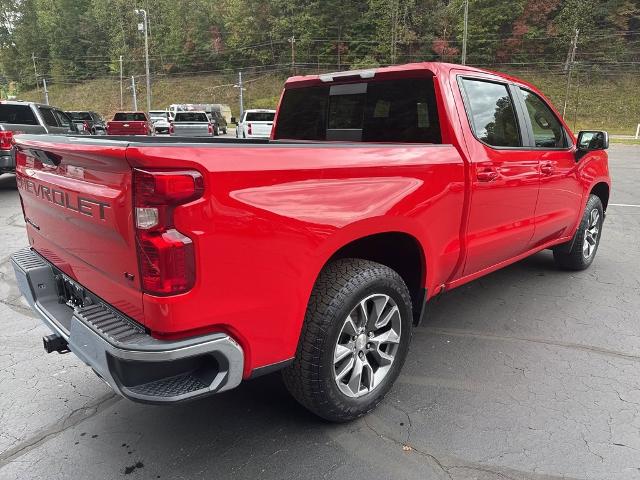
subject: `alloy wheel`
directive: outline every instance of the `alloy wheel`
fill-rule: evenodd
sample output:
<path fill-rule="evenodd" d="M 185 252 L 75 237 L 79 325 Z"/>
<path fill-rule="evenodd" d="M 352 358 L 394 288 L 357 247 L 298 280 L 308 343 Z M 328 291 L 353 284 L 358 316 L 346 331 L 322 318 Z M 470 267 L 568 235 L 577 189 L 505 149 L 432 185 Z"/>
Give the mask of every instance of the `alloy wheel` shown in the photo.
<path fill-rule="evenodd" d="M 399 347 L 401 335 L 401 313 L 396 303 L 390 296 L 383 294 L 373 294 L 360 301 L 351 311 L 344 321 L 335 346 L 333 359 L 334 379 L 341 392 L 350 398 L 357 398 L 374 391 L 389 373 Z"/>
<path fill-rule="evenodd" d="M 589 259 L 594 253 L 598 243 L 598 239 L 600 231 L 600 214 L 598 210 L 594 208 L 590 213 L 587 228 L 585 229 L 583 245 L 583 254 L 586 259 Z"/>

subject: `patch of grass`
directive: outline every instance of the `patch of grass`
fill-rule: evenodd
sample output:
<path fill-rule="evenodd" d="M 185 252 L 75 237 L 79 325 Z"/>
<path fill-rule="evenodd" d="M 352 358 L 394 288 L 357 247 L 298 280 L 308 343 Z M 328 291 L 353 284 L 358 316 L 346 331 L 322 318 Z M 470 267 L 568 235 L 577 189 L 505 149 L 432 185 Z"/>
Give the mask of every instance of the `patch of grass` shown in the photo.
<path fill-rule="evenodd" d="M 566 112 L 567 123 L 575 131 L 591 129 L 606 130 L 613 134 L 634 134 L 637 125 L 640 121 L 640 98 L 637 94 L 639 80 L 633 74 L 609 75 L 581 71 L 574 75 Z M 219 103 L 228 104 L 236 116 L 239 109 L 238 89 L 233 86 L 237 81 L 237 73 L 231 72 L 225 74 L 160 76 L 153 78 L 153 109 L 163 109 L 173 103 Z M 50 103 L 67 110 L 92 109 L 109 118 L 120 108 L 120 93 L 118 80 L 98 79 L 75 85 L 50 85 Z M 275 108 L 286 76 L 279 74 L 262 74 L 246 74 L 244 96 L 245 108 Z M 555 105 L 560 112 L 564 103 L 566 88 L 566 75 L 556 73 L 513 70 L 508 72 L 537 86 Z M 139 109 L 146 108 L 146 95 L 143 77 L 137 87 Z M 124 109 L 132 109 L 130 81 L 125 79 Z M 42 101 L 42 93 L 33 90 L 22 93 L 19 97 L 26 100 Z"/>
<path fill-rule="evenodd" d="M 620 144 L 631 145 L 635 145 L 640 146 L 640 139 L 626 138 L 610 137 L 610 143 Z"/>
<path fill-rule="evenodd" d="M 235 74 L 221 75 L 160 76 L 153 79 L 152 90 L 152 109 L 163 109 L 174 103 L 218 103 L 230 105 L 234 115 L 238 115 L 239 107 L 238 89 L 233 86 L 238 81 Z M 74 85 L 53 84 L 49 88 L 50 103 L 65 110 L 93 110 L 103 115 L 106 119 L 110 119 L 116 111 L 120 110 L 120 89 L 118 79 L 97 79 Z M 262 74 L 247 77 L 244 93 L 244 108 L 275 108 L 283 85 L 286 78 L 278 75 Z M 128 111 L 133 109 L 132 91 L 130 85 L 130 79 L 123 82 L 123 108 Z M 136 87 L 138 109 L 142 110 L 146 109 L 146 90 L 143 77 Z M 21 92 L 18 98 L 25 100 L 43 102 L 43 93 L 35 90 Z"/>

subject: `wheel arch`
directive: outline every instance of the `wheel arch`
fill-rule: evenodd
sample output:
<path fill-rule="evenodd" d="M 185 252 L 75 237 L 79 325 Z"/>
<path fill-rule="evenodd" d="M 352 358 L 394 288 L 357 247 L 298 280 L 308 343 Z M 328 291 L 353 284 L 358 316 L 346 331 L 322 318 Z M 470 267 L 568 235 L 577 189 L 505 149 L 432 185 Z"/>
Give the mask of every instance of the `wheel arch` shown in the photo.
<path fill-rule="evenodd" d="M 355 239 L 342 246 L 329 257 L 323 267 L 332 261 L 344 258 L 357 258 L 376 262 L 384 265 L 396 271 L 402 278 L 408 287 L 411 296 L 414 324 L 419 323 L 427 297 L 425 287 L 426 283 L 427 263 L 423 247 L 416 237 L 408 233 L 400 231 L 389 231 L 369 235 Z"/>
<path fill-rule="evenodd" d="M 609 185 L 605 182 L 596 183 L 591 189 L 589 193 L 599 197 L 602 203 L 604 211 L 606 211 L 609 199 L 610 189 Z"/>

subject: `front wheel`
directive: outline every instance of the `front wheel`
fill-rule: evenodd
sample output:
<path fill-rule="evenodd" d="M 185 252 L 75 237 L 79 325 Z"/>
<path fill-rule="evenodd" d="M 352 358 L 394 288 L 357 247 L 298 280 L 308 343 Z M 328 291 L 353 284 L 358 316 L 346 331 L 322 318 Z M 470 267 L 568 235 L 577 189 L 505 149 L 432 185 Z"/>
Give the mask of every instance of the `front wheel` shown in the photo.
<path fill-rule="evenodd" d="M 570 245 L 561 245 L 553 249 L 554 259 L 557 265 L 561 268 L 571 270 L 583 270 L 589 267 L 594 260 L 600 241 L 604 217 L 604 210 L 600 198 L 594 195 L 590 195 L 580 224 Z"/>
<path fill-rule="evenodd" d="M 406 358 L 412 333 L 412 307 L 408 289 L 401 277 L 393 270 L 381 264 L 358 259 L 343 259 L 329 263 L 320 274 L 310 298 L 294 363 L 283 371 L 284 380 L 288 389 L 298 402 L 317 415 L 328 420 L 340 422 L 352 420 L 375 408 L 392 386 L 398 376 Z"/>

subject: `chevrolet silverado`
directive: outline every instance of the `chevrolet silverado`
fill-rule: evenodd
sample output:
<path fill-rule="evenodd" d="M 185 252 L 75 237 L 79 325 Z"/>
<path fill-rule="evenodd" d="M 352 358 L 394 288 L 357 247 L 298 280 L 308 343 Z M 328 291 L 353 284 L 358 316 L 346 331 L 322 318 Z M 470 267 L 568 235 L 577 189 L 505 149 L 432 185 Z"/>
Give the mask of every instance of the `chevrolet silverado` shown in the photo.
<path fill-rule="evenodd" d="M 421 63 L 368 70 L 293 77 L 285 83 L 270 140 L 16 136 L 17 181 L 24 211 L 29 247 L 11 257 L 21 292 L 53 333 L 43 339 L 46 351 L 74 352 L 118 393 L 134 401 L 169 404 L 235 388 L 241 381 L 281 369 L 290 393 L 313 413 L 333 421 L 347 421 L 374 409 L 394 383 L 407 356 L 413 328 L 425 314 L 425 303 L 434 297 L 544 249 L 551 249 L 560 269 L 581 270 L 590 266 L 598 249 L 610 191 L 606 131 L 582 131 L 576 139 L 558 113 L 535 87 L 516 78 L 460 65 Z"/>
<path fill-rule="evenodd" d="M 115 136 L 120 135 L 140 135 L 145 136 L 153 134 L 153 125 L 145 112 L 116 112 L 112 121 L 106 122 L 106 129 L 107 135 L 111 135 Z"/>

